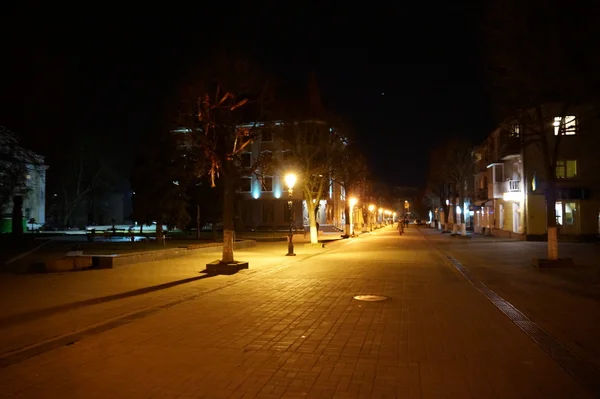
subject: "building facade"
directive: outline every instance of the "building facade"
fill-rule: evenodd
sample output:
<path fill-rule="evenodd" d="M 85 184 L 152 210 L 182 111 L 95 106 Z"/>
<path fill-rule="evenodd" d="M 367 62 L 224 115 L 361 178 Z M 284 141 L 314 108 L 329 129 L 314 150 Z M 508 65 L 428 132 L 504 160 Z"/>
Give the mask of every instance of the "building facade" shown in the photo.
<path fill-rule="evenodd" d="M 241 179 L 237 204 L 236 228 L 247 230 L 288 230 L 290 223 L 290 213 L 288 201 L 292 201 L 293 226 L 294 230 L 308 230 L 309 220 L 308 210 L 302 189 L 295 187 L 290 196 L 284 180 L 285 174 L 294 171 L 293 165 L 289 165 L 290 171 L 285 169 L 292 157 L 292 152 L 287 146 L 282 134 L 283 122 L 274 122 L 260 128 L 260 137 L 251 143 L 241 157 L 241 168 L 248 168 L 248 174 Z M 346 197 L 343 186 L 329 178 L 317 209 L 316 219 L 320 226 L 330 225 L 341 230 L 346 222 L 344 212 Z M 265 165 L 274 164 L 280 166 L 276 168 L 265 168 L 260 166 L 255 170 L 251 170 L 259 159 L 266 160 Z M 305 122 L 322 125 L 326 129 L 330 129 L 324 122 L 318 121 Z"/>
<path fill-rule="evenodd" d="M 42 156 L 38 156 L 39 165 L 28 165 L 25 180 L 25 189 L 23 192 L 23 203 L 22 208 L 24 228 L 25 231 L 31 228 L 30 220 L 35 219 L 34 228 L 38 228 L 46 222 L 46 171 L 49 167 L 44 165 Z M 3 210 L 0 228 L 0 232 L 12 232 L 12 215 L 13 203 L 11 199 Z"/>
<path fill-rule="evenodd" d="M 516 123 L 508 123 L 500 126 L 474 151 L 476 171 L 475 178 L 475 232 L 530 240 L 545 239 L 547 220 L 546 196 L 549 178 L 542 151 L 543 145 L 528 140 L 533 136 L 526 131 L 527 127 Z M 549 150 L 553 151 L 558 139 L 555 175 L 556 187 L 556 217 L 560 238 L 565 239 L 584 239 L 597 237 L 600 231 L 600 179 L 597 174 L 600 162 L 595 152 L 600 142 L 598 123 L 585 108 L 579 107 L 563 116 L 555 116 L 548 118 L 545 134 Z M 556 105 L 545 105 L 544 113 L 550 115 L 561 115 L 560 107 Z"/>

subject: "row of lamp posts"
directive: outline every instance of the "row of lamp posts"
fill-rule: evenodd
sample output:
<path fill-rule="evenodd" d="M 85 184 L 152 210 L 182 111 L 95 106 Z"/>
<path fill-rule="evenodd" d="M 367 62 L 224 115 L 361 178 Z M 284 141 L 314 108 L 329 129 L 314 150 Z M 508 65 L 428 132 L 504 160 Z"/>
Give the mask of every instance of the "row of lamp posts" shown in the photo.
<path fill-rule="evenodd" d="M 297 256 L 294 252 L 293 237 L 293 202 L 292 198 L 293 194 L 293 190 L 297 179 L 296 175 L 292 173 L 289 173 L 284 177 L 288 190 L 289 227 L 288 248 L 287 256 Z M 350 236 L 354 236 L 354 225 L 353 220 L 354 206 L 358 203 L 358 199 L 352 196 L 349 200 L 350 210 L 349 214 Z M 384 210 L 382 207 L 377 210 L 384 221 L 384 213 L 388 219 L 391 217 L 393 223 L 396 217 L 396 213 L 389 210 Z M 373 216 L 375 209 L 375 205 L 371 204 L 368 208 L 370 215 L 369 219 L 370 223 L 370 231 L 373 231 Z"/>

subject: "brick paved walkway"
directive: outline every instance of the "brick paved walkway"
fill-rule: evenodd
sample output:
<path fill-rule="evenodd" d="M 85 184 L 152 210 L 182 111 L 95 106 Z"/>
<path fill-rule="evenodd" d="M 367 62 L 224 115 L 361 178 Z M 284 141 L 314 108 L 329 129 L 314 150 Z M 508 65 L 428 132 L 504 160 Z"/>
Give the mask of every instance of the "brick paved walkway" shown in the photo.
<path fill-rule="evenodd" d="M 593 243 L 560 243 L 559 248 L 561 256 L 572 257 L 578 266 L 572 269 L 558 269 L 542 270 L 531 267 L 531 258 L 545 256 L 546 242 L 514 242 L 488 241 L 484 243 L 474 240 L 451 238 L 429 229 L 420 229 L 424 234 L 444 251 L 457 259 L 487 285 L 522 311 L 575 352 L 600 370 L 600 290 L 600 246 Z"/>
<path fill-rule="evenodd" d="M 349 242 L 330 252 L 279 268 L 237 285 L 227 286 L 203 296 L 98 334 L 88 336 L 73 344 L 50 351 L 0 370 L 0 391 L 5 398 L 14 395 L 29 398 L 295 398 L 472 398 L 589 398 L 573 379 L 441 258 L 415 229 L 400 237 L 390 228 Z M 375 303 L 353 301 L 352 296 L 359 294 L 380 294 L 389 296 L 391 300 Z"/>

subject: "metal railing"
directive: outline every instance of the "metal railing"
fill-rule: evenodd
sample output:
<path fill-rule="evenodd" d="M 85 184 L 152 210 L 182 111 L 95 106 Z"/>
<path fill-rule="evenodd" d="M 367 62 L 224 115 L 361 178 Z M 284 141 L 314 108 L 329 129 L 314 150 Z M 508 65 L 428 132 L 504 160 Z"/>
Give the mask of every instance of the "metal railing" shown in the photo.
<path fill-rule="evenodd" d="M 506 183 L 506 192 L 520 192 L 521 190 L 520 185 L 520 181 L 518 180 L 508 180 Z"/>

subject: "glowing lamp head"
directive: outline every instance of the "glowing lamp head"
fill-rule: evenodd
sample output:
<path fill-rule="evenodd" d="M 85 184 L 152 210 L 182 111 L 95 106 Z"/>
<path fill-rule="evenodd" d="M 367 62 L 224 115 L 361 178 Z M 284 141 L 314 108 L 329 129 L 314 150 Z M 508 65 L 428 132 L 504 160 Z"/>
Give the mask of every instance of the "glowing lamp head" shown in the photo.
<path fill-rule="evenodd" d="M 285 182 L 287 186 L 289 189 L 293 189 L 296 182 L 296 175 L 292 173 L 290 173 L 285 176 Z"/>
<path fill-rule="evenodd" d="M 375 208 L 375 206 L 371 204 L 370 206 L 369 204 L 368 210 L 371 212 L 373 212 Z"/>
<path fill-rule="evenodd" d="M 357 198 L 353 197 L 351 198 L 350 198 L 349 202 L 351 206 L 357 205 L 355 204 L 358 202 Z"/>
<path fill-rule="evenodd" d="M 379 208 L 378 213 L 382 214 L 383 212 L 383 208 Z"/>

